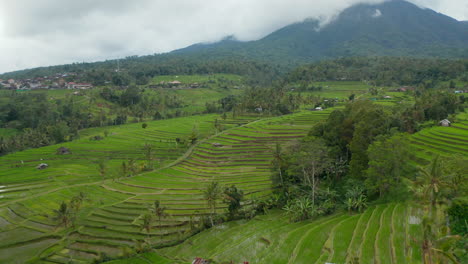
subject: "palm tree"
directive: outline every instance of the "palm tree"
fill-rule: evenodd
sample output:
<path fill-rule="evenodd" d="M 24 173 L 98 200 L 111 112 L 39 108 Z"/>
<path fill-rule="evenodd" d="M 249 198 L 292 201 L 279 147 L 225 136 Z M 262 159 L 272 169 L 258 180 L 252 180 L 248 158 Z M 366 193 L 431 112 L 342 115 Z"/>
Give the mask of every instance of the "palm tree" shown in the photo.
<path fill-rule="evenodd" d="M 423 199 L 421 200 L 427 203 L 430 207 L 430 212 L 435 214 L 437 203 L 442 202 L 442 195 L 445 187 L 448 187 L 450 183 L 448 176 L 443 174 L 441 165 L 439 161 L 439 156 L 436 156 L 432 161 L 430 165 L 426 168 L 422 167 L 419 168 L 419 174 L 415 182 L 416 187 L 415 190 L 416 195 Z"/>
<path fill-rule="evenodd" d="M 143 148 L 144 153 L 147 161 L 147 169 L 152 170 L 154 169 L 154 165 L 153 161 L 154 155 L 154 146 L 150 144 L 145 144 Z"/>
<path fill-rule="evenodd" d="M 106 164 L 104 160 L 100 160 L 96 163 L 98 163 L 98 170 L 100 174 L 101 178 L 102 176 L 103 181 L 105 180 L 105 176 L 107 169 L 107 168 Z"/>
<path fill-rule="evenodd" d="M 70 206 L 73 211 L 77 212 L 80 208 L 82 204 L 85 199 L 85 194 L 82 192 L 80 192 L 80 193 L 72 198 L 70 202 Z"/>
<path fill-rule="evenodd" d="M 166 207 L 161 206 L 159 199 L 158 201 L 157 199 L 154 203 L 153 207 L 150 209 L 154 215 L 158 218 L 159 226 L 163 225 L 162 224 L 160 219 L 166 216 L 165 209 L 166 211 Z"/>
<path fill-rule="evenodd" d="M 424 263 L 428 264 L 443 263 L 453 263 L 457 264 L 460 263 L 455 256 L 453 250 L 457 242 L 461 237 L 457 235 L 449 235 L 449 229 L 445 226 L 440 229 L 439 224 L 429 217 L 425 217 L 422 222 L 423 228 L 423 257 Z"/>
<path fill-rule="evenodd" d="M 273 152 L 273 161 L 272 161 L 274 168 L 275 166 L 278 170 L 279 175 L 280 179 L 280 183 L 282 187 L 284 187 L 284 183 L 282 175 L 282 167 L 284 160 L 282 154 L 281 146 L 277 141 L 275 148 Z"/>
<path fill-rule="evenodd" d="M 220 199 L 222 191 L 221 192 L 221 187 L 218 182 L 214 181 L 208 185 L 204 191 L 204 197 L 207 202 L 208 207 L 211 209 L 211 213 L 210 217 L 211 225 L 214 226 L 213 220 L 213 216 L 216 212 L 216 203 L 218 199 Z"/>
<path fill-rule="evenodd" d="M 152 223 L 153 219 L 151 214 L 144 214 L 142 220 L 144 221 L 141 224 L 141 230 L 146 230 L 147 234 L 148 237 L 150 232 L 150 231 L 152 227 Z"/>
<path fill-rule="evenodd" d="M 55 216 L 54 215 L 54 220 L 58 222 L 58 226 L 62 226 L 68 227 L 69 224 L 72 223 L 72 211 L 66 202 L 62 201 L 62 202 L 58 210 L 54 210 Z"/>
<path fill-rule="evenodd" d="M 427 207 L 426 215 L 423 219 L 423 237 L 422 246 L 424 263 L 428 264 L 439 263 L 449 263 L 447 262 L 458 263 L 453 253 L 453 248 L 460 236 L 454 236 L 449 234 L 449 230 L 441 216 L 441 209 L 438 205 L 443 204 L 446 200 L 444 196 L 449 189 L 451 181 L 450 176 L 443 173 L 443 168 L 437 155 L 427 167 L 419 169 L 419 173 L 414 183 L 413 192 Z"/>

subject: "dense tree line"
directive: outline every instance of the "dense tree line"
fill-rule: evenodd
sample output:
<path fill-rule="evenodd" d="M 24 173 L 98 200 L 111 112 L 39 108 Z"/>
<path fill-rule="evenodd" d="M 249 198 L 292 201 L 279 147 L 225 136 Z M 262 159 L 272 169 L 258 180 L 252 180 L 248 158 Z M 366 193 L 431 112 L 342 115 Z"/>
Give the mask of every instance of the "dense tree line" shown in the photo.
<path fill-rule="evenodd" d="M 76 81 L 84 81 L 93 83 L 95 85 L 102 85 L 107 82 L 111 82 L 119 86 L 125 86 L 130 84 L 143 85 L 147 84 L 149 80 L 155 76 L 166 75 L 182 75 L 203 74 L 226 73 L 235 74 L 246 76 L 251 84 L 256 84 L 267 83 L 279 76 L 281 67 L 264 63 L 253 61 L 246 58 L 238 57 L 228 57 L 220 59 L 212 59 L 195 55 L 189 56 L 162 54 L 164 55 L 137 56 L 133 56 L 118 60 L 113 60 L 91 63 L 76 63 L 57 66 L 43 67 L 7 73 L 0 75 L 0 78 L 5 79 L 11 78 L 18 79 L 23 79 L 47 76 L 53 76 L 58 73 L 75 73 L 77 77 Z"/>
<path fill-rule="evenodd" d="M 286 155 L 281 158 L 281 151 L 277 151 L 274 171 L 276 176 L 276 182 L 281 186 L 289 188 L 289 184 L 298 185 L 310 190 L 313 202 L 316 186 L 312 188 L 311 183 L 327 179 L 330 184 L 325 184 L 326 188 L 331 188 L 337 191 L 347 184 L 357 183 L 370 198 L 383 197 L 400 187 L 402 175 L 408 175 L 415 169 L 407 164 L 411 157 L 407 135 L 418 130 L 424 122 L 428 121 L 433 124 L 467 106 L 454 93 L 428 91 L 417 98 L 416 103 L 408 106 L 400 105 L 391 107 L 375 104 L 367 100 L 358 100 L 349 102 L 345 108 L 333 111 L 326 121 L 317 123 L 304 140 L 284 151 Z M 310 168 L 300 167 L 306 164 L 312 165 L 317 161 L 322 165 Z M 340 188 L 335 185 L 341 184 Z"/>
<path fill-rule="evenodd" d="M 428 91 L 416 97 L 416 104 L 408 106 L 400 105 L 393 107 L 382 106 L 366 100 L 350 101 L 345 108 L 333 111 L 327 120 L 314 126 L 307 137 L 283 149 L 278 144 L 273 152 L 272 171 L 273 182 L 277 188 L 275 195 L 266 202 L 268 207 L 278 207 L 284 209 L 292 221 L 300 221 L 322 215 L 330 214 L 341 208 L 346 208 L 349 212 L 362 211 L 373 201 L 401 201 L 413 199 L 423 207 L 422 224 L 424 236 L 420 242 L 426 263 L 434 263 L 451 259 L 462 262 L 467 259 L 466 247 L 466 223 L 461 219 L 466 219 L 466 197 L 468 190 L 466 173 L 468 161 L 466 157 L 454 155 L 446 158 L 436 157 L 427 166 L 418 166 L 410 160 L 417 160 L 409 136 L 421 123 L 428 122 L 433 124 L 453 113 L 464 110 L 466 104 L 454 94 L 440 91 Z M 409 118 L 413 124 L 408 126 Z M 446 220 L 451 219 L 450 226 Z M 449 227 L 455 229 L 451 233 Z"/>
<path fill-rule="evenodd" d="M 124 124 L 128 122 L 136 122 L 144 120 L 157 120 L 185 115 L 179 109 L 187 104 L 177 96 L 164 93 L 155 93 L 145 94 L 145 89 L 129 86 L 128 88 L 120 89 L 106 87 L 98 90 L 92 91 L 83 96 L 68 95 L 64 98 L 56 99 L 48 97 L 46 92 L 23 93 L 14 91 L 4 92 L 0 104 L 0 128 L 14 128 L 20 132 L 15 135 L 8 137 L 0 137 L 0 155 L 29 148 L 34 148 L 59 143 L 78 138 L 80 130 L 85 128 Z M 97 108 L 93 107 L 100 99 L 109 102 L 108 106 Z"/>
<path fill-rule="evenodd" d="M 287 74 L 285 81 L 289 83 L 300 83 L 304 82 L 340 80 L 357 81 L 366 81 L 372 84 L 379 86 L 412 85 L 422 85 L 429 88 L 434 87 L 437 82 L 458 79 L 468 82 L 468 60 L 464 59 L 457 60 L 439 59 L 425 59 L 389 57 L 377 57 L 375 58 L 344 58 L 320 62 L 300 67 Z"/>

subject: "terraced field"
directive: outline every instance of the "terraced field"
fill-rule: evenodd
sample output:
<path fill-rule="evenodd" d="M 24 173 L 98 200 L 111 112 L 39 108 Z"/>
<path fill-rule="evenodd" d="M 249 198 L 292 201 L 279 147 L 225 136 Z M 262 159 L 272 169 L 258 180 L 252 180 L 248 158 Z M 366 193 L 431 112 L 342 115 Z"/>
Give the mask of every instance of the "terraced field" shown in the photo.
<path fill-rule="evenodd" d="M 121 256 L 128 250 L 137 246 L 139 241 L 148 240 L 159 246 L 178 243 L 194 233 L 192 227 L 208 210 L 201 193 L 208 182 L 216 180 L 225 185 L 234 184 L 245 192 L 248 197 L 261 197 L 271 193 L 270 172 L 271 152 L 276 142 L 284 143 L 304 136 L 316 120 L 325 119 L 329 112 L 302 112 L 297 114 L 251 122 L 253 117 L 224 121 L 227 130 L 217 135 L 209 137 L 190 149 L 176 144 L 175 138 L 186 138 L 193 132 L 194 125 L 201 139 L 213 132 L 213 115 L 172 120 L 150 122 L 145 130 L 139 123 L 108 129 L 108 136 L 98 141 L 90 141 L 89 137 L 103 134 L 105 129 L 95 129 L 82 132 L 82 139 L 65 144 L 73 153 L 69 155 L 58 155 L 54 152 L 59 146 L 52 146 L 20 152 L 0 158 L 0 227 L 2 239 L 0 243 L 0 262 L 13 263 L 22 263 L 34 256 L 43 263 L 88 263 L 96 259 Z M 161 169 L 129 178 L 115 178 L 119 164 L 130 159 L 145 163 L 142 147 L 148 142 L 156 147 L 155 153 L 161 164 Z M 62 201 L 68 201 L 80 192 L 87 194 L 83 206 L 77 215 L 74 228 L 57 228 L 52 216 Z M 149 235 L 141 227 L 142 217 L 155 200 L 160 200 L 169 215 L 153 225 Z M 104 179 L 99 174 L 96 162 L 104 158 L 108 168 Z M 36 164 L 43 162 L 49 164 L 49 168 L 42 170 L 35 169 Z M 218 203 L 217 211 L 225 209 L 223 203 Z"/>
<path fill-rule="evenodd" d="M 468 121 L 460 121 L 462 122 L 453 123 L 451 127 L 444 127 L 438 126 L 423 130 L 415 134 L 411 138 L 411 142 L 415 151 L 415 162 L 421 164 L 428 164 L 435 154 L 439 154 L 443 156 L 452 155 L 459 155 L 468 156 Z"/>
<path fill-rule="evenodd" d="M 147 254 L 138 258 L 163 256 L 176 262 L 189 263 L 196 257 L 209 258 L 219 262 L 226 262 L 241 263 L 246 260 L 252 263 L 348 263 L 354 258 L 359 258 L 360 263 L 421 263 L 421 253 L 417 242 L 421 235 L 417 221 L 419 212 L 407 204 L 386 204 L 371 207 L 362 214 L 351 215 L 342 213 L 309 221 L 297 223 L 289 223 L 281 212 L 272 212 L 267 215 L 257 217 L 250 221 L 237 221 L 224 224 L 194 236 L 177 246 L 158 250 L 153 254 Z M 133 263 L 133 259 L 110 262 L 114 264 Z"/>

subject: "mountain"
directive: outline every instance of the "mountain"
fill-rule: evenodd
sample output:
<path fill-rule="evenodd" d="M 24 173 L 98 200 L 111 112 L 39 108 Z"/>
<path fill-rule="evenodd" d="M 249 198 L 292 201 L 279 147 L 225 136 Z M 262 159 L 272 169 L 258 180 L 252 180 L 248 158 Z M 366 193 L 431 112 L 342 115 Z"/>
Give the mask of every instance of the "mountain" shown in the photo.
<path fill-rule="evenodd" d="M 322 59 L 353 56 L 405 56 L 428 57 L 468 57 L 468 27 L 466 22 L 460 22 L 452 18 L 428 9 L 421 8 L 408 2 L 400 0 L 395 0 L 377 4 L 361 4 L 355 5 L 345 10 L 330 23 L 321 27 L 319 21 L 311 19 L 282 28 L 257 41 L 244 42 L 236 41 L 232 36 L 215 43 L 194 45 L 172 52 L 178 54 L 188 54 L 206 55 L 211 57 L 226 56 L 227 54 L 283 63 L 292 63 L 313 61 Z"/>
<path fill-rule="evenodd" d="M 121 67 L 136 72 L 142 72 L 149 76 L 168 74 L 226 72 L 240 74 L 247 72 L 254 75 L 266 70 L 271 75 L 275 75 L 277 70 L 283 72 L 302 64 L 321 60 L 345 57 L 392 56 L 453 58 L 468 58 L 468 21 L 459 21 L 429 9 L 422 8 L 402 0 L 393 0 L 378 4 L 358 4 L 344 10 L 331 22 L 325 25 L 314 19 L 307 19 L 299 23 L 288 25 L 256 41 L 243 42 L 236 40 L 234 36 L 229 36 L 216 43 L 200 43 L 165 54 L 132 57 L 119 60 Z M 73 64 L 38 68 L 2 74 L 1 78 L 18 78 L 30 76 L 48 76 L 58 72 L 101 70 L 114 71 L 117 61 Z"/>

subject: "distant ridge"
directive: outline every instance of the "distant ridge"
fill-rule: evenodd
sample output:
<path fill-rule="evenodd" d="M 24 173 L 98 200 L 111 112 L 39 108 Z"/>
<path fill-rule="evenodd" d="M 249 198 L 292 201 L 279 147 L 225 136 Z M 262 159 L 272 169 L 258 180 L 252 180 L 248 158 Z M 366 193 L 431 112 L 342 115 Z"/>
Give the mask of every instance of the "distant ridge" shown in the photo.
<path fill-rule="evenodd" d="M 239 41 L 233 36 L 228 36 L 218 42 L 212 43 L 199 43 L 169 53 L 128 58 L 119 60 L 121 65 L 129 69 L 144 68 L 158 68 L 162 72 L 179 67 L 195 68 L 207 62 L 223 64 L 228 63 L 230 68 L 236 68 L 242 62 L 248 61 L 253 68 L 258 68 L 258 63 L 265 64 L 284 70 L 290 69 L 301 64 L 322 60 L 347 57 L 390 56 L 400 57 L 451 58 L 468 58 L 468 21 L 460 21 L 426 8 L 421 8 L 404 0 L 393 0 L 378 4 L 357 4 L 346 9 L 337 16 L 335 20 L 320 28 L 319 20 L 307 19 L 301 22 L 288 25 L 274 32 L 259 40 L 246 42 Z M 101 62 L 73 64 L 38 68 L 2 74 L 3 78 L 10 76 L 17 77 L 33 74 L 38 76 L 53 72 L 100 69 L 114 70 L 117 60 Z"/>
<path fill-rule="evenodd" d="M 429 57 L 468 57 L 468 21 L 460 22 L 452 18 L 429 9 L 424 9 L 405 1 L 395 0 L 377 4 L 357 4 L 345 10 L 333 21 L 319 30 L 319 21 L 310 19 L 284 27 L 257 41 L 243 42 L 237 41 L 231 37 L 216 43 L 206 44 L 198 44 L 172 52 L 179 54 L 204 54 L 212 56 L 223 56 L 227 54 L 233 54 L 245 56 L 267 61 L 286 62 L 305 62 L 330 58 L 354 56 L 406 56 Z"/>

